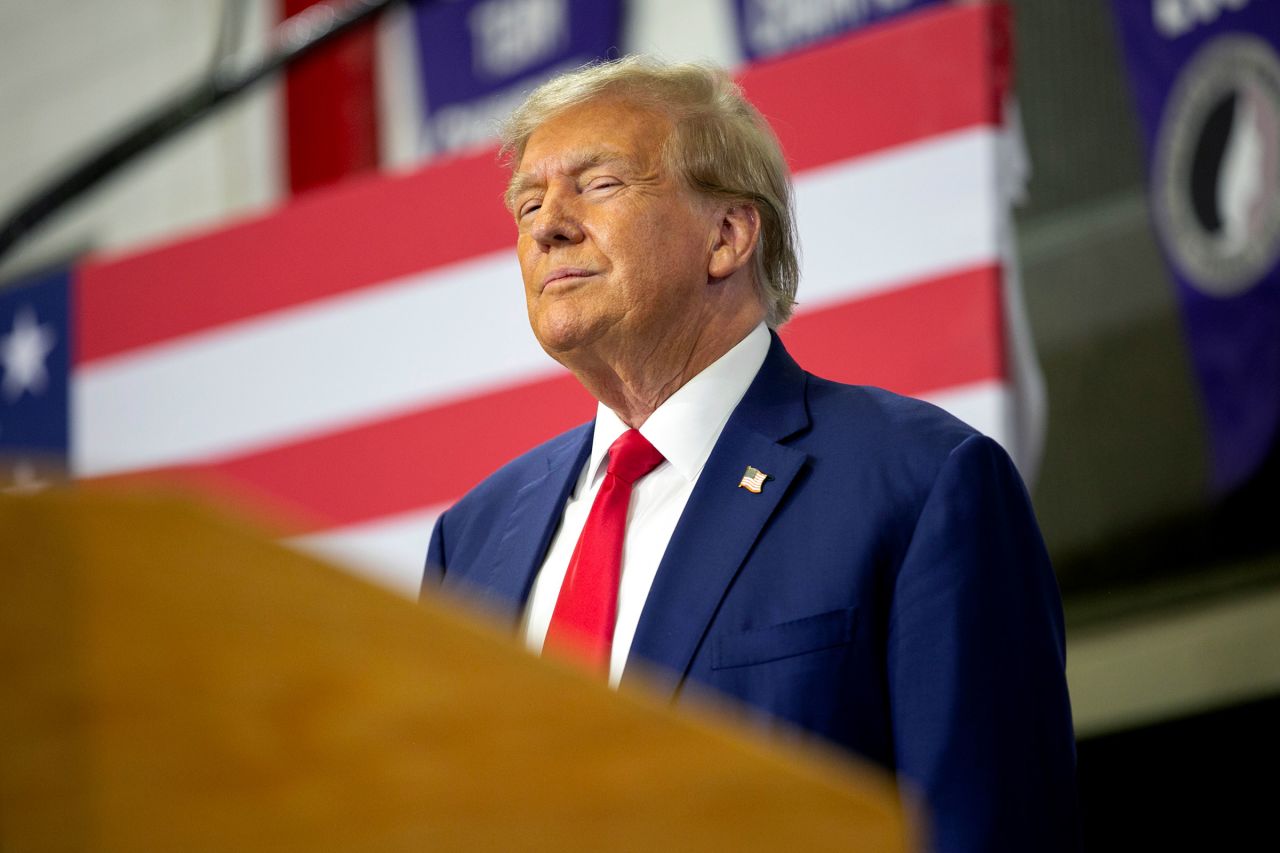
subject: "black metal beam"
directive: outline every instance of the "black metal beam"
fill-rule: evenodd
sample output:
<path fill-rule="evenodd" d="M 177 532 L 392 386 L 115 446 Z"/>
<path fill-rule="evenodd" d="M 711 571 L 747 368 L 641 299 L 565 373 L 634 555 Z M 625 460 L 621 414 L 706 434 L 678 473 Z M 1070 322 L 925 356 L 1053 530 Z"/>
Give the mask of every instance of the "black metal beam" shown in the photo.
<path fill-rule="evenodd" d="M 103 145 L 29 196 L 0 225 L 0 258 L 43 221 L 143 153 L 215 111 L 256 84 L 331 39 L 401 0 L 345 0 L 318 4 L 282 22 L 275 31 L 275 44 L 263 57 L 243 67 L 223 68 L 143 113 L 115 133 Z"/>

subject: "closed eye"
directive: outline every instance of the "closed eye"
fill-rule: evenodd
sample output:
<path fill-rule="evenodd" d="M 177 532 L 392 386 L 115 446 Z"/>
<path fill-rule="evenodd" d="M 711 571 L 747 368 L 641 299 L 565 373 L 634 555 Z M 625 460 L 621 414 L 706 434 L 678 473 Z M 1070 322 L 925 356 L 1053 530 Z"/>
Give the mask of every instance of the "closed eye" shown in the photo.
<path fill-rule="evenodd" d="M 518 216 L 522 219 L 535 212 L 541 207 L 540 200 L 530 200 L 521 205 L 519 209 Z"/>

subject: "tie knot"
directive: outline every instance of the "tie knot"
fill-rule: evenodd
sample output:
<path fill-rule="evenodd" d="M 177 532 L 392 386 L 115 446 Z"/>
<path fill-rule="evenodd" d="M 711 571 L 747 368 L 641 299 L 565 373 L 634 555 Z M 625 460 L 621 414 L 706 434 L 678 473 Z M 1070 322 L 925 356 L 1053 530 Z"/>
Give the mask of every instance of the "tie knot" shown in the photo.
<path fill-rule="evenodd" d="M 628 429 L 610 446 L 607 472 L 630 484 L 647 474 L 659 465 L 665 458 L 638 430 Z"/>

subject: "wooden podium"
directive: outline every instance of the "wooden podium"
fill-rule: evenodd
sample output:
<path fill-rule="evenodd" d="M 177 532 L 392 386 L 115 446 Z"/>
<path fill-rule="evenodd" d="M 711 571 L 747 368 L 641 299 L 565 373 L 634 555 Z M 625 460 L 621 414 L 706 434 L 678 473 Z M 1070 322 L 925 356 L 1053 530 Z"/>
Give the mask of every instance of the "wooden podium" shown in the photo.
<path fill-rule="evenodd" d="M 58 490 L 30 497 L 0 496 L 0 851 L 649 850 L 908 850 L 911 829 L 889 778 L 842 760 L 754 743 L 725 723 L 677 713 L 639 694 L 618 694 L 570 670 L 529 656 L 511 639 L 437 601 L 417 606 L 314 560 L 277 546 L 246 524 L 172 498 Z"/>

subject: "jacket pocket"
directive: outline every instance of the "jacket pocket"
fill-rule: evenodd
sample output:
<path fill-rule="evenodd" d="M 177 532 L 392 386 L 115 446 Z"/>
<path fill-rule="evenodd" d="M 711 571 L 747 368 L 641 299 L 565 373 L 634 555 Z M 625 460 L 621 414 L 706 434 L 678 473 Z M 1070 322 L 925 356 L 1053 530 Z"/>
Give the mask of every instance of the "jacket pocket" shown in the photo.
<path fill-rule="evenodd" d="M 724 669 L 751 665 L 800 655 L 849 643 L 853 638 L 856 625 L 856 607 L 822 613 L 787 622 L 719 637 L 713 648 L 712 669 Z"/>

